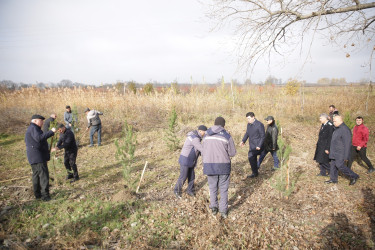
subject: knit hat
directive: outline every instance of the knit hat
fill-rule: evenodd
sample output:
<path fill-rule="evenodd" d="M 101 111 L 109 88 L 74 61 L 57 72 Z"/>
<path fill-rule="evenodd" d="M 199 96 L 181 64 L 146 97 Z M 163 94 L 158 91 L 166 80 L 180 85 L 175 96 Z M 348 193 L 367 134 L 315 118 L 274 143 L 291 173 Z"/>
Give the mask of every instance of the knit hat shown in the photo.
<path fill-rule="evenodd" d="M 46 119 L 42 116 L 37 114 L 34 114 L 31 118 L 31 120 L 35 119 L 39 119 L 44 120 Z"/>
<path fill-rule="evenodd" d="M 62 128 L 66 126 L 65 125 L 61 123 L 61 124 L 58 125 L 58 128 Z"/>
<path fill-rule="evenodd" d="M 198 125 L 198 130 L 207 131 L 207 127 L 204 125 L 200 125 L 199 127 Z"/>
<path fill-rule="evenodd" d="M 71 108 L 68 104 L 66 107 L 66 109 L 70 109 Z"/>
<path fill-rule="evenodd" d="M 84 112 L 85 113 L 91 110 L 88 108 L 86 108 Z"/>
<path fill-rule="evenodd" d="M 225 119 L 222 117 L 217 117 L 215 120 L 214 125 L 219 125 L 223 127 L 225 126 Z"/>

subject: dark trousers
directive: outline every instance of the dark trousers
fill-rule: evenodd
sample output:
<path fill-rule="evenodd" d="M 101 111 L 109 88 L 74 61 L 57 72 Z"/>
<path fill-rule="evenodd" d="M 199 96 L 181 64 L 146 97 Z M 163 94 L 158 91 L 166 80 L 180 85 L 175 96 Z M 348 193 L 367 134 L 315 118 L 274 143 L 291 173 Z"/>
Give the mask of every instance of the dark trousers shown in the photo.
<path fill-rule="evenodd" d="M 195 167 L 191 167 L 183 166 L 180 165 L 180 174 L 174 189 L 174 191 L 180 194 L 181 194 L 182 190 L 182 188 L 186 180 L 187 179 L 188 179 L 188 183 L 187 192 L 189 193 L 193 193 L 195 192 L 194 188 L 195 174 L 195 170 L 194 172 Z"/>
<path fill-rule="evenodd" d="M 90 145 L 93 145 L 93 137 L 95 133 L 96 132 L 97 132 L 98 140 L 98 145 L 101 145 L 101 129 L 102 127 L 100 123 L 99 125 L 95 125 L 91 126 L 90 133 Z"/>
<path fill-rule="evenodd" d="M 365 162 L 369 169 L 372 169 L 373 167 L 373 166 L 370 161 L 367 157 L 366 155 L 367 147 L 364 147 L 362 148 L 358 151 L 356 146 L 352 146 L 351 151 L 351 158 L 348 163 L 348 167 L 351 168 L 353 162 L 357 156 L 358 155 L 359 155 L 361 159 Z"/>
<path fill-rule="evenodd" d="M 31 164 L 32 172 L 33 172 L 32 177 L 33 188 L 34 194 L 37 199 L 44 198 L 48 198 L 49 196 L 49 173 L 48 169 L 47 162 L 45 162 L 41 163 Z"/>
<path fill-rule="evenodd" d="M 330 180 L 337 182 L 338 180 L 338 170 L 352 179 L 356 179 L 359 178 L 359 175 L 354 172 L 349 168 L 346 166 L 345 165 L 344 160 L 331 160 L 330 165 Z"/>
<path fill-rule="evenodd" d="M 327 163 L 319 163 L 320 173 L 321 175 L 326 176 L 327 176 L 327 171 L 329 175 L 330 171 L 330 164 L 329 162 Z"/>
<path fill-rule="evenodd" d="M 73 175 L 76 179 L 78 176 L 78 172 L 76 163 L 77 151 L 66 151 L 65 149 L 64 160 L 64 164 L 67 170 L 68 174 L 69 175 Z M 73 174 L 72 173 L 73 170 Z"/>
<path fill-rule="evenodd" d="M 258 169 L 257 160 L 257 156 L 261 154 L 262 152 L 262 150 L 256 150 L 252 151 L 249 151 L 248 155 L 248 159 L 252 170 L 252 172 L 254 175 L 258 175 Z"/>

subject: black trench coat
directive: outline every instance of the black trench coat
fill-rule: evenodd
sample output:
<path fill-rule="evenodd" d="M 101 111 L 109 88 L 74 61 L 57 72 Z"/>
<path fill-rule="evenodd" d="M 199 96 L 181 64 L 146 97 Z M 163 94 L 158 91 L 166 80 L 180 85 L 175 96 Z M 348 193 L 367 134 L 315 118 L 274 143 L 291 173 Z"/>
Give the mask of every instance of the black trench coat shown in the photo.
<path fill-rule="evenodd" d="M 329 154 L 325 154 L 325 150 L 330 150 L 330 148 L 331 140 L 334 129 L 333 125 L 329 120 L 326 124 L 322 124 L 319 134 L 318 141 L 316 145 L 316 149 L 314 157 L 314 160 L 318 162 L 319 163 L 329 163 Z"/>

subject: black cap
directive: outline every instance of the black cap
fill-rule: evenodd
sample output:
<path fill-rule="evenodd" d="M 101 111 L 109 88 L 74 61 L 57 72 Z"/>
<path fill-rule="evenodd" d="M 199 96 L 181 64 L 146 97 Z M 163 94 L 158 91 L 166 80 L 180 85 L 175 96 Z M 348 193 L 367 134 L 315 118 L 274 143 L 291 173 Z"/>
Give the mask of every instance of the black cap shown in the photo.
<path fill-rule="evenodd" d="M 207 127 L 204 125 L 200 125 L 199 127 L 198 125 L 198 130 L 207 131 Z"/>
<path fill-rule="evenodd" d="M 66 126 L 65 125 L 61 123 L 58 125 L 58 128 L 62 128 Z"/>
<path fill-rule="evenodd" d="M 223 127 L 225 126 L 225 119 L 222 117 L 217 117 L 215 120 L 214 125 L 219 125 Z"/>
<path fill-rule="evenodd" d="M 37 114 L 34 114 L 31 118 L 31 120 L 35 119 L 39 119 L 44 120 L 46 119 L 42 116 Z"/>
<path fill-rule="evenodd" d="M 267 116 L 269 117 L 265 118 L 266 121 L 270 120 L 274 121 L 274 117 L 272 116 Z"/>
<path fill-rule="evenodd" d="M 86 108 L 84 112 L 85 113 L 91 110 L 88 108 Z"/>
<path fill-rule="evenodd" d="M 71 108 L 68 104 L 66 107 L 66 109 L 70 109 Z"/>

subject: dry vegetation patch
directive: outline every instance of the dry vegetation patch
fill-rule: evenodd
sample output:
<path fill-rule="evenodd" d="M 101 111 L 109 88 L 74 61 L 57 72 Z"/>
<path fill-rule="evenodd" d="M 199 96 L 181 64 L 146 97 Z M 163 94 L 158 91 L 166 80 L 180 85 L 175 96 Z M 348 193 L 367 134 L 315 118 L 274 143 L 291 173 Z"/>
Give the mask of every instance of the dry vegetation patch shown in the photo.
<path fill-rule="evenodd" d="M 356 186 L 348 186 L 349 181 L 340 176 L 338 185 L 326 185 L 323 178 L 315 176 L 318 170 L 313 158 L 319 128 L 318 117 L 320 113 L 326 112 L 329 105 L 334 104 L 343 112 L 349 111 L 353 117 L 359 114 L 365 117 L 365 123 L 371 131 L 368 156 L 375 163 L 375 116 L 375 99 L 372 92 L 368 113 L 365 112 L 366 89 L 359 87 L 328 88 L 306 88 L 303 113 L 301 109 L 301 95 L 287 96 L 279 87 L 235 87 L 235 105 L 233 110 L 231 94 L 227 88 L 208 92 L 198 87 L 185 95 L 168 92 L 156 92 L 150 95 L 134 94 L 122 95 L 111 89 L 99 92 L 94 89 L 79 88 L 50 90 L 26 89 L 1 95 L 0 111 L 7 117 L 6 122 L 0 124 L 0 181 L 25 176 L 30 177 L 0 184 L 0 245 L 5 248 L 35 248 L 42 249 L 61 248 L 82 249 L 95 247 L 108 249 L 139 248 L 271 248 L 369 249 L 374 248 L 375 226 L 374 205 L 375 201 L 374 176 L 366 173 L 366 169 L 355 163 L 353 168 L 361 177 Z M 196 170 L 196 197 L 192 198 L 183 193 L 182 200 L 176 200 L 172 191 L 179 173 L 178 159 L 180 151 L 170 152 L 163 139 L 168 123 L 168 115 L 174 106 L 178 115 L 178 136 L 183 144 L 186 133 L 200 124 L 211 126 L 216 116 L 223 115 L 227 121 L 227 127 L 238 146 L 246 127 L 245 113 L 253 110 L 261 122 L 268 115 L 274 115 L 283 129 L 283 136 L 293 149 L 290 158 L 290 174 L 295 183 L 293 192 L 286 197 L 273 187 L 280 173 L 271 171 L 273 164 L 272 159 L 268 154 L 261 168 L 259 178 L 252 180 L 245 178 L 251 172 L 247 157 L 247 147 L 237 147 L 238 154 L 232 160 L 231 184 L 229 188 L 229 216 L 227 220 L 212 216 L 208 208 L 209 193 L 206 178 L 203 174 L 201 163 Z M 23 137 L 31 115 L 36 112 L 46 116 L 52 112 L 57 112 L 60 122 L 66 104 L 75 105 L 82 111 L 86 107 L 94 108 L 103 112 L 103 146 L 88 148 L 88 135 L 84 135 L 78 154 L 77 164 L 81 180 L 71 183 L 64 181 L 65 169 L 60 158 L 49 161 L 50 175 L 56 179 L 51 182 L 52 202 L 45 203 L 33 200 L 31 185 L 31 171 L 26 158 Z M 145 162 L 149 162 L 138 195 L 124 188 L 121 164 L 115 157 L 114 139 L 119 136 L 125 118 L 137 131 L 137 147 L 130 177 L 138 181 Z M 80 113 L 80 126 L 84 127 L 85 117 Z"/>

